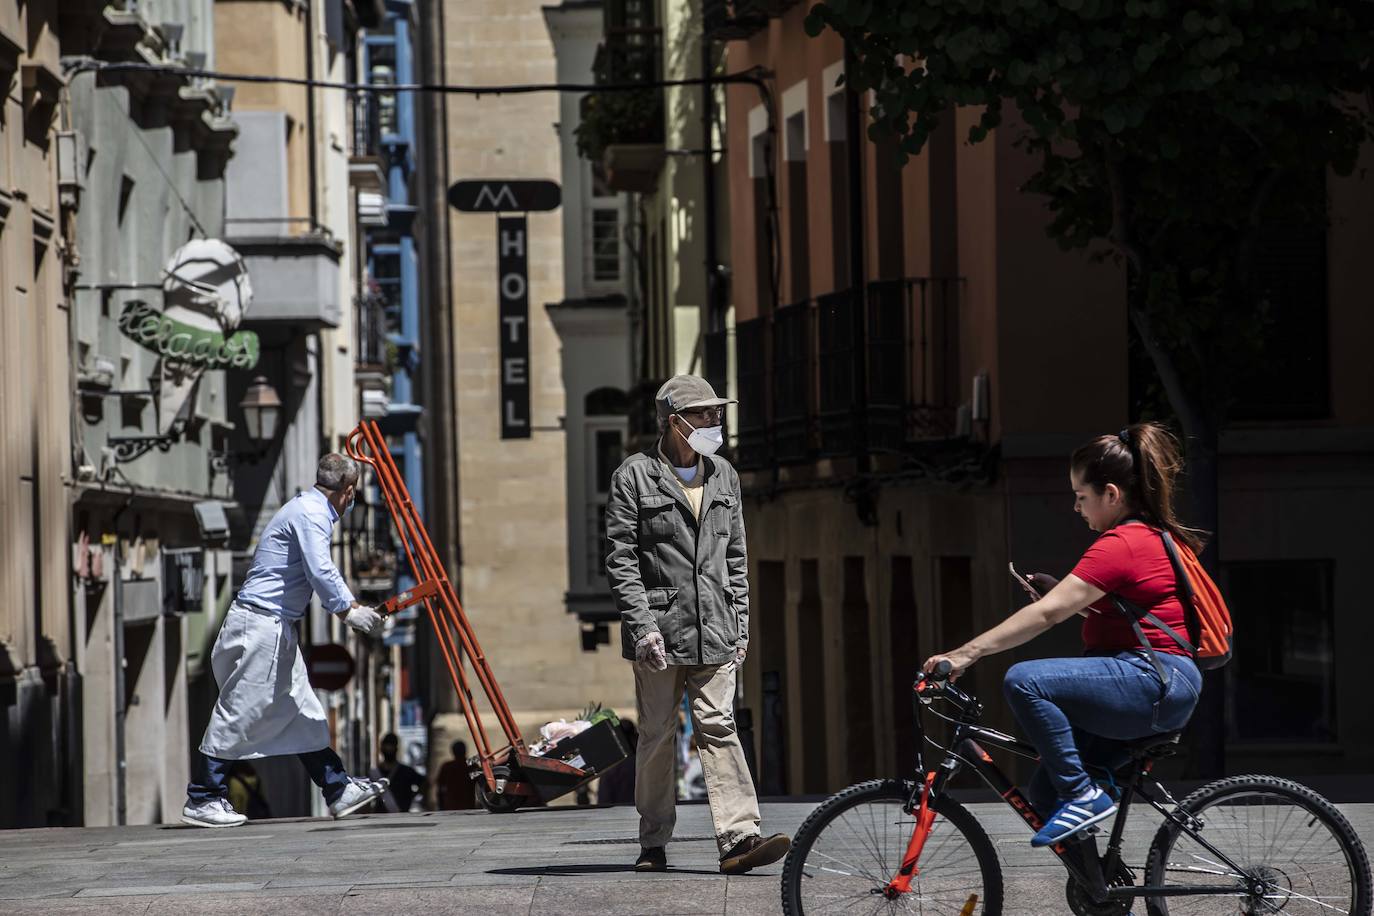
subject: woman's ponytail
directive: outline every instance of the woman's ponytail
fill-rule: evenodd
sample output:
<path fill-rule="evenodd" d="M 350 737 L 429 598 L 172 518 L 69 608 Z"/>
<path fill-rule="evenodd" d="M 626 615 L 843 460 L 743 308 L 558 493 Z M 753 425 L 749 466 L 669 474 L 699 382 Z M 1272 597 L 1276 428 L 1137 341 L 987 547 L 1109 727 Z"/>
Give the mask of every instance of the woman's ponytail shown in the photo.
<path fill-rule="evenodd" d="M 1167 429 L 1156 423 L 1142 423 L 1128 426 L 1115 435 L 1100 436 L 1074 452 L 1070 466 L 1077 477 L 1100 493 L 1109 484 L 1115 484 L 1122 492 L 1128 503 L 1143 521 L 1167 530 L 1174 538 L 1197 553 L 1203 548 L 1203 533 L 1183 525 L 1176 516 L 1173 505 L 1177 478 L 1183 466 L 1177 441 Z"/>

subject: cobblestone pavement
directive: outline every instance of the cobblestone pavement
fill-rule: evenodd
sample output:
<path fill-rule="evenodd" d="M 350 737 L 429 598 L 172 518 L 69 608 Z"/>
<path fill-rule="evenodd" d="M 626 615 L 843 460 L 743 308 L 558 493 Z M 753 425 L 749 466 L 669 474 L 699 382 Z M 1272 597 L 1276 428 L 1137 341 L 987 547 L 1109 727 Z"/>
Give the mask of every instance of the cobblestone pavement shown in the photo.
<path fill-rule="evenodd" d="M 637 850 L 635 812 L 629 808 L 530 810 L 504 816 L 473 812 L 357 816 L 336 822 L 322 819 L 272 820 L 220 831 L 178 826 L 0 831 L 0 913 L 167 914 L 407 914 L 778 914 L 780 864 L 746 876 L 720 876 L 706 806 L 681 806 L 676 839 L 669 847 L 670 871 L 641 876 L 630 869 Z M 1048 855 L 1029 849 L 1027 832 L 1002 805 L 972 805 L 997 844 L 1007 878 L 1008 913 L 1036 916 L 1068 912 L 1063 896 L 1064 873 Z M 815 803 L 790 801 L 764 804 L 764 831 L 794 831 Z M 1155 826 L 1151 816 L 1133 817 L 1127 851 L 1140 861 Z M 1368 844 L 1374 837 L 1374 804 L 1342 805 Z"/>

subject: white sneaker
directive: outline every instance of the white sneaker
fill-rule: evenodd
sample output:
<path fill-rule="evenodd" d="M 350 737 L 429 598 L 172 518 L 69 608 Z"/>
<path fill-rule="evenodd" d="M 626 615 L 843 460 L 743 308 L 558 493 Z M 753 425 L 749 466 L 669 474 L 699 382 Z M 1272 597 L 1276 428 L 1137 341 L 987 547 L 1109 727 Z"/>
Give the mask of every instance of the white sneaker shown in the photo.
<path fill-rule="evenodd" d="M 215 798 L 194 806 L 189 800 L 183 809 L 182 822 L 192 825 L 211 828 L 232 827 L 244 824 L 249 819 L 244 815 L 236 812 L 226 799 Z"/>
<path fill-rule="evenodd" d="M 376 780 L 353 778 L 338 800 L 329 806 L 331 815 L 337 819 L 348 815 L 364 807 L 382 795 L 387 789 L 390 780 L 384 778 Z"/>

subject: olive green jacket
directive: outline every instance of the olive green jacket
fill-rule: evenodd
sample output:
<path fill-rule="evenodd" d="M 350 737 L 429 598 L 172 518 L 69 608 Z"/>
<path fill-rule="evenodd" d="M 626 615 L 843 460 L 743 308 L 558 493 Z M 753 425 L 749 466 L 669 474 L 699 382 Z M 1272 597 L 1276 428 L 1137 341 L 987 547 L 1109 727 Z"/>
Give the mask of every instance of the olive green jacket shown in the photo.
<path fill-rule="evenodd" d="M 738 474 L 726 460 L 712 456 L 702 458 L 704 478 L 700 522 L 695 516 L 672 470 L 659 459 L 657 447 L 628 457 L 612 477 L 606 513 L 608 547 L 606 570 L 622 621 L 622 654 L 633 661 L 637 640 L 656 629 L 663 634 L 668 663 L 681 665 L 709 665 L 727 662 L 748 642 L 748 587 L 745 535 Z"/>

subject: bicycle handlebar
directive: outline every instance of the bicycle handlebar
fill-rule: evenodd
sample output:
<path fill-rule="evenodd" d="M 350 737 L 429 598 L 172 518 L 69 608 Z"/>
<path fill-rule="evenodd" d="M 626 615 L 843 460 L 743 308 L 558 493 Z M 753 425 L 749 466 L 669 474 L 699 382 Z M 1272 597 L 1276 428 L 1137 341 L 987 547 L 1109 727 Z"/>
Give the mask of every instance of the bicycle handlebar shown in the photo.
<path fill-rule="evenodd" d="M 912 690 L 923 703 L 936 696 L 949 700 L 957 707 L 963 715 L 975 718 L 981 715 L 982 707 L 977 698 L 955 687 L 949 680 L 953 672 L 951 663 L 947 660 L 941 660 L 931 672 L 919 672 Z"/>
<path fill-rule="evenodd" d="M 947 681 L 952 673 L 952 664 L 947 660 L 941 660 L 930 673 L 922 672 L 918 674 L 917 679 L 918 685 L 924 682 L 933 684 Z"/>

